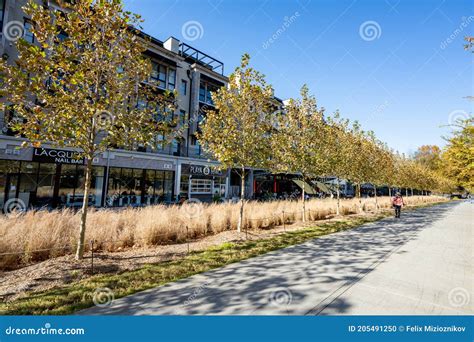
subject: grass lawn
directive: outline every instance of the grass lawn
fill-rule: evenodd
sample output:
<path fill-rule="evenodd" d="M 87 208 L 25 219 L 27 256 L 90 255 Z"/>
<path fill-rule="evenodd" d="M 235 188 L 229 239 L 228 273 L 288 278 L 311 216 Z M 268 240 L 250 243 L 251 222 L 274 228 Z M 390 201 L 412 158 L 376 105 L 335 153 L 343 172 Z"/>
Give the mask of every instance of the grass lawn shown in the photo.
<path fill-rule="evenodd" d="M 92 298 L 95 290 L 99 288 L 109 288 L 117 299 L 144 290 L 158 286 L 226 265 L 263 254 L 268 252 L 301 243 L 325 235 L 349 229 L 392 215 L 391 212 L 385 212 L 375 216 L 365 217 L 345 217 L 342 221 L 338 221 L 322 223 L 296 231 L 284 233 L 267 239 L 248 241 L 237 243 L 227 243 L 203 251 L 193 252 L 181 259 L 154 264 L 150 264 L 133 271 L 128 271 L 117 274 L 98 275 L 56 288 L 44 291 L 28 293 L 25 297 L 9 302 L 0 303 L 0 314 L 5 315 L 50 315 L 71 314 L 77 311 L 94 305 Z"/>

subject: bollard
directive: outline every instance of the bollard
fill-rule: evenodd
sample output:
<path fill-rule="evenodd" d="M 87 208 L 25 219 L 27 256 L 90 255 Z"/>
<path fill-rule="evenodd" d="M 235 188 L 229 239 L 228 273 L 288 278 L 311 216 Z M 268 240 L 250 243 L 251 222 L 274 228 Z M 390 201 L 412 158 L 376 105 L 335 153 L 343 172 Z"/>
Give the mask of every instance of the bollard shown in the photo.
<path fill-rule="evenodd" d="M 92 240 L 90 241 L 91 255 L 91 274 L 94 274 L 94 240 Z"/>
<path fill-rule="evenodd" d="M 187 252 L 189 255 L 190 251 L 189 236 L 189 228 L 190 227 L 186 226 L 186 234 L 187 248 Z"/>
<path fill-rule="evenodd" d="M 285 233 L 286 231 L 286 226 L 285 217 L 285 213 L 286 212 L 282 211 L 283 219 L 283 226 Z"/>

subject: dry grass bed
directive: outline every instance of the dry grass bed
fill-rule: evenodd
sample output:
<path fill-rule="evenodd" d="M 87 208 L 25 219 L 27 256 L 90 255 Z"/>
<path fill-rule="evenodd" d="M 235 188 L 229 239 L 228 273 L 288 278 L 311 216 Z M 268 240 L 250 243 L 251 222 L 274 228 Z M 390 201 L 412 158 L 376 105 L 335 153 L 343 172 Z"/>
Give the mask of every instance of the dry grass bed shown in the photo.
<path fill-rule="evenodd" d="M 38 264 L 6 273 L 13 293 L 3 297 L 0 303 L 0 314 L 68 314 L 93 305 L 92 295 L 97 288 L 109 288 L 117 298 L 183 278 L 278 249 L 297 244 L 325 235 L 353 228 L 367 222 L 374 221 L 392 214 L 390 210 L 382 210 L 377 213 L 365 213 L 304 223 L 298 222 L 290 226 L 286 225 L 271 229 L 260 229 L 249 231 L 249 239 L 245 241 L 245 234 L 239 234 L 234 231 L 227 231 L 190 243 L 190 254 L 185 251 L 185 245 L 156 246 L 151 248 L 141 248 L 134 251 L 130 250 L 119 253 L 102 253 L 97 265 L 99 274 L 91 275 L 87 273 L 88 260 L 76 263 L 68 256 L 48 260 Z M 28 283 L 19 284 L 19 279 L 31 277 L 41 277 L 27 287 Z M 5 291 L 7 286 L 0 286 L 0 293 Z M 14 287 L 15 280 L 18 286 Z"/>
<path fill-rule="evenodd" d="M 181 206 L 153 206 L 142 208 L 130 208 L 123 210 L 101 210 L 91 211 L 88 217 L 86 241 L 94 241 L 94 252 L 123 252 L 129 250 L 181 243 L 236 229 L 238 214 L 238 204 L 226 203 L 224 204 L 189 204 Z M 45 260 L 73 254 L 79 222 L 79 214 L 69 210 L 51 211 L 31 211 L 21 215 L 0 216 L 0 270 L 9 270 Z M 301 203 L 296 201 L 277 201 L 273 202 L 250 202 L 246 205 L 244 227 L 249 230 L 272 229 L 283 224 L 290 224 L 300 221 L 302 217 Z M 306 220 L 315 221 L 336 215 L 336 199 L 318 200 L 314 199 L 307 202 Z M 435 196 L 423 197 L 414 196 L 405 199 L 408 205 L 416 205 L 444 201 L 444 198 Z M 350 215 L 358 212 L 358 200 L 341 200 L 341 215 Z M 364 211 L 374 211 L 374 198 L 363 199 Z M 379 208 L 390 208 L 390 198 L 378 198 Z M 88 243 L 86 253 L 91 251 Z"/>

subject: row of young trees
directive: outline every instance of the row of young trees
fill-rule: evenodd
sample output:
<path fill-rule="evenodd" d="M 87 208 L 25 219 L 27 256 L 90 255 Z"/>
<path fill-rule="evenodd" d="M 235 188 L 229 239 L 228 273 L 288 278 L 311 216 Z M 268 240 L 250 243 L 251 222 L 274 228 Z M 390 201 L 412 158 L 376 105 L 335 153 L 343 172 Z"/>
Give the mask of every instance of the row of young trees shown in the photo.
<path fill-rule="evenodd" d="M 242 226 L 245 191 L 245 176 L 247 168 L 261 168 L 280 173 L 289 173 L 299 175 L 302 181 L 302 208 L 304 221 L 306 181 L 323 176 L 334 176 L 338 179 L 349 180 L 356 185 L 356 193 L 362 211 L 361 185 L 365 183 L 373 183 L 375 197 L 377 193 L 377 186 L 385 186 L 418 190 L 448 192 L 455 186 L 453 182 L 416 161 L 392 151 L 371 132 L 364 131 L 357 122 L 353 123 L 340 117 L 339 112 L 332 115 L 326 115 L 306 86 L 302 87 L 299 99 L 290 99 L 282 108 L 275 99 L 272 90 L 261 73 L 249 66 L 249 55 L 243 55 L 241 64 L 230 77 L 229 86 L 218 90 L 213 96 L 216 109 L 207 111 L 199 139 L 204 147 L 226 168 L 238 169 L 241 180 L 240 215 L 238 229 Z M 337 196 L 339 205 L 339 190 Z"/>
<path fill-rule="evenodd" d="M 86 159 L 84 193 L 76 255 L 77 260 L 83 258 L 92 163 L 93 158 L 114 146 L 120 146 L 131 149 L 141 146 L 159 147 L 163 142 L 157 137 L 180 135 L 172 116 L 174 105 L 172 94 L 160 94 L 148 80 L 152 70 L 150 61 L 144 57 L 148 42 L 131 27 L 140 27 L 141 16 L 125 11 L 120 0 L 56 0 L 61 10 L 30 0 L 23 10 L 33 23 L 34 45 L 21 38 L 16 40 L 18 58 L 14 61 L 8 60 L 8 56 L 0 61 L 0 96 L 3 103 L 11 106 L 17 119 L 10 127 L 25 139 L 25 145 L 39 146 L 45 144 L 75 148 L 78 158 Z M 239 170 L 242 177 L 242 199 L 239 229 L 242 225 L 245 172 L 250 168 L 265 168 L 279 172 L 299 173 L 304 179 L 328 174 L 351 180 L 358 184 L 369 182 L 424 189 L 437 188 L 449 182 L 433 177 L 423 176 L 424 169 L 410 169 L 413 163 L 405 158 L 397 157 L 371 134 L 337 116 L 326 117 L 305 86 L 302 90 L 301 98 L 290 101 L 283 115 L 274 99 L 272 90 L 262 74 L 248 66 L 249 56 L 244 56 L 242 64 L 230 77 L 229 85 L 213 95 L 217 110 L 208 112 L 200 140 L 223 166 Z M 413 175 L 420 175 L 417 183 L 413 182 Z"/>

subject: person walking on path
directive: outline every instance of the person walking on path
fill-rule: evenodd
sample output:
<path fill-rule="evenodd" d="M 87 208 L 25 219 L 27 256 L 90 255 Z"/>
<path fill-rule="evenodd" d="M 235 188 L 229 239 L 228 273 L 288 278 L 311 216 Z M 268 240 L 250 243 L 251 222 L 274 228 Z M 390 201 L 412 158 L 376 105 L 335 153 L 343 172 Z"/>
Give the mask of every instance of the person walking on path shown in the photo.
<path fill-rule="evenodd" d="M 397 192 L 395 196 L 395 197 L 392 198 L 392 204 L 395 210 L 395 218 L 400 218 L 401 210 L 401 209 L 405 204 L 400 192 Z"/>

